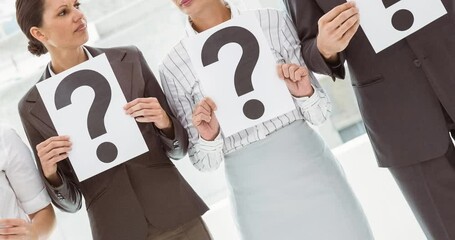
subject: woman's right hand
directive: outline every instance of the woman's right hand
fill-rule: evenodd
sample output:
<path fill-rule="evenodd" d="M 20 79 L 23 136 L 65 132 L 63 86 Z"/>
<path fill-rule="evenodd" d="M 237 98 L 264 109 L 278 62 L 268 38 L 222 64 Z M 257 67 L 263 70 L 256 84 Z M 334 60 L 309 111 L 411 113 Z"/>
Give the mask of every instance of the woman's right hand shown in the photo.
<path fill-rule="evenodd" d="M 72 144 L 69 140 L 69 136 L 55 136 L 47 139 L 36 146 L 38 156 L 42 167 L 43 173 L 46 178 L 52 185 L 56 186 L 60 186 L 62 183 L 60 178 L 57 173 L 57 163 L 67 158 L 68 157 L 68 153 L 71 149 Z"/>
<path fill-rule="evenodd" d="M 209 141 L 213 141 L 218 135 L 220 130 L 220 126 L 218 121 L 214 113 L 216 110 L 216 105 L 211 98 L 204 98 L 196 105 L 193 111 L 192 120 L 193 124 L 196 128 L 198 130 L 199 134 L 204 140 Z"/>

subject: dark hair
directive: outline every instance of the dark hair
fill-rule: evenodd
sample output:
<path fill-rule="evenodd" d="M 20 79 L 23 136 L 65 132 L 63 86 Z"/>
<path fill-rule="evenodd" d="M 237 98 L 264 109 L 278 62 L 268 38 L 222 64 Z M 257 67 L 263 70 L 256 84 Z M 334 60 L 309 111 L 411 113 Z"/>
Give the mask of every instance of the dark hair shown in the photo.
<path fill-rule="evenodd" d="M 44 0 L 16 0 L 16 18 L 19 25 L 23 33 L 25 34 L 29 41 L 28 44 L 28 50 L 33 54 L 39 56 L 48 52 L 45 46 L 31 35 L 30 30 L 33 27 L 38 27 L 42 26 L 43 15 L 44 11 Z"/>

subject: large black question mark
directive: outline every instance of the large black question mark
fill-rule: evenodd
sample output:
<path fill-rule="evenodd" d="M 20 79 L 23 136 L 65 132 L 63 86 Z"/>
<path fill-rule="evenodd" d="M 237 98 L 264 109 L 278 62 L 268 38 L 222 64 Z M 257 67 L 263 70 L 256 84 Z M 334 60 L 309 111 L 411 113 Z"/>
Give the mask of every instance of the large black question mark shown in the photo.
<path fill-rule="evenodd" d="M 230 43 L 236 43 L 242 47 L 243 53 L 235 71 L 234 82 L 236 92 L 239 97 L 250 92 L 254 91 L 252 83 L 252 73 L 258 61 L 260 51 L 259 44 L 255 36 L 251 32 L 244 28 L 236 26 L 232 26 L 220 30 L 210 36 L 203 46 L 201 55 L 202 61 L 204 67 L 219 61 L 218 56 L 220 49 L 224 46 Z M 243 111 L 246 117 L 253 120 L 257 119 L 263 116 L 265 109 L 263 103 L 256 99 L 250 99 L 244 104 Z"/>
<path fill-rule="evenodd" d="M 58 86 L 55 93 L 54 99 L 55 105 L 58 110 L 72 104 L 71 100 L 71 96 L 76 89 L 83 86 L 87 86 L 93 89 L 95 96 L 89 111 L 87 121 L 88 131 L 92 140 L 107 133 L 104 122 L 104 118 L 111 100 L 111 89 L 109 83 L 105 77 L 96 71 L 90 70 L 82 70 L 73 73 L 64 78 Z M 104 142 L 97 147 L 97 156 L 99 160 L 105 163 L 109 163 L 113 161 L 117 158 L 118 152 L 117 148 L 112 142 Z"/>
<path fill-rule="evenodd" d="M 394 13 L 392 17 L 392 24 L 395 29 L 400 31 L 404 31 L 407 30 L 412 27 L 412 26 L 414 22 L 414 17 L 412 13 L 408 10 L 404 9 L 401 9 Z M 395 4 L 401 0 L 382 0 L 383 5 L 384 4 L 385 8 L 387 8 Z"/>

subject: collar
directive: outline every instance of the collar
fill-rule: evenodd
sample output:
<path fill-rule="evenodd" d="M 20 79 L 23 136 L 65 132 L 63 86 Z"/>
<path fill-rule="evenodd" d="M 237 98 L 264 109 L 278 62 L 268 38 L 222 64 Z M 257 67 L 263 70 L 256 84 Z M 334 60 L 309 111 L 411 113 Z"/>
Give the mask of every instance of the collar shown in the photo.
<path fill-rule="evenodd" d="M 92 59 L 93 57 L 92 55 L 85 46 L 82 46 L 83 49 L 88 57 L 88 59 Z M 53 71 L 51 67 L 51 63 L 49 63 L 47 68 L 50 75 L 50 77 L 52 77 L 56 75 Z"/>
<path fill-rule="evenodd" d="M 185 27 L 188 38 L 189 37 L 197 35 L 198 33 L 192 26 L 192 22 L 190 18 L 188 17 L 186 21 Z M 236 17 L 236 16 L 240 15 L 240 13 L 239 9 L 234 6 L 226 1 L 225 2 L 225 6 L 231 9 L 231 19 Z"/>
<path fill-rule="evenodd" d="M 91 56 L 95 57 L 101 54 L 106 53 L 109 60 L 109 62 L 115 63 L 116 62 L 122 62 L 127 52 L 123 50 L 119 51 L 114 51 L 109 49 L 105 49 L 95 48 L 87 46 L 84 46 L 84 50 L 85 49 L 88 51 L 89 55 L 88 53 L 89 58 Z M 29 102 L 36 102 L 39 98 L 39 93 L 36 88 L 36 86 L 35 85 L 26 95 L 26 101 Z M 41 76 L 38 82 L 40 82 L 51 77 L 51 74 L 48 67 L 47 67 L 44 72 Z"/>

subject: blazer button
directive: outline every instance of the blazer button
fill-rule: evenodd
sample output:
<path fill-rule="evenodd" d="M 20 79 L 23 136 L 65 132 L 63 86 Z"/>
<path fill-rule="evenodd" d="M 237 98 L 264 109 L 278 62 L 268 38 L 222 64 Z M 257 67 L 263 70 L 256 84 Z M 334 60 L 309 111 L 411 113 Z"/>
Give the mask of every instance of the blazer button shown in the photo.
<path fill-rule="evenodd" d="M 422 64 L 420 60 L 416 59 L 413 61 L 415 66 L 418 68 L 420 68 Z"/>
<path fill-rule="evenodd" d="M 173 143 L 173 147 L 176 149 L 180 148 L 179 141 L 177 140 L 176 139 Z"/>
<path fill-rule="evenodd" d="M 57 198 L 60 200 L 64 200 L 65 199 L 61 193 L 59 191 L 57 194 Z"/>

